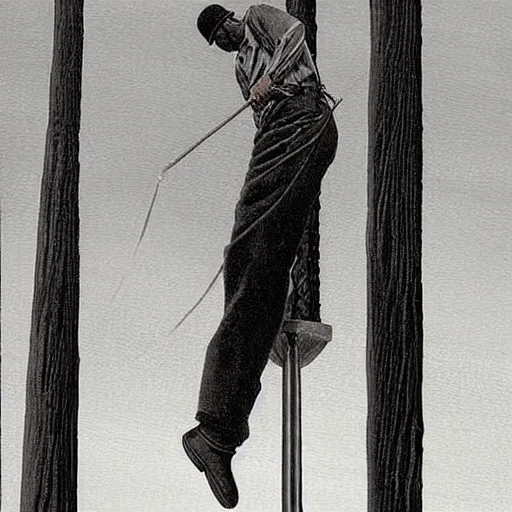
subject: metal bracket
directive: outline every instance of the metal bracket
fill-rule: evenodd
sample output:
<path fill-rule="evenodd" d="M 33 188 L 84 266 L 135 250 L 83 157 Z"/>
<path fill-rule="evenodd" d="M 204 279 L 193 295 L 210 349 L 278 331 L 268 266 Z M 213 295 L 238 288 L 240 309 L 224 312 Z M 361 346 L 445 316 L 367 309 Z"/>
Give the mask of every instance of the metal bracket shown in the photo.
<path fill-rule="evenodd" d="M 318 322 L 290 319 L 283 321 L 280 332 L 274 343 L 273 347 L 270 354 L 270 360 L 275 364 L 282 367 L 286 358 L 288 339 L 289 334 L 294 336 L 298 345 L 300 367 L 302 368 L 310 363 L 320 354 L 327 344 L 332 338 L 332 326 Z"/>

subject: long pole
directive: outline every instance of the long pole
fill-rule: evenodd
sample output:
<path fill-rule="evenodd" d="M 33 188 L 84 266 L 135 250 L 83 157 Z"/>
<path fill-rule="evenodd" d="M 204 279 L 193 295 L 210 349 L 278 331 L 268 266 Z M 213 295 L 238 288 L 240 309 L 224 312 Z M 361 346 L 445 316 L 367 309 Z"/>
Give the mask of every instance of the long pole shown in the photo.
<path fill-rule="evenodd" d="M 283 512 L 302 512 L 302 470 L 301 447 L 301 388 L 300 355 L 297 336 L 293 334 L 287 334 L 286 353 L 283 366 L 283 426 L 282 449 L 283 456 L 282 467 L 282 494 Z"/>
<path fill-rule="evenodd" d="M 368 512 L 420 512 L 422 508 L 422 447 L 423 429 L 422 406 L 422 366 L 423 332 L 421 265 L 422 242 L 421 237 L 422 187 L 421 0 L 370 0 L 371 26 L 371 49 L 369 107 L 367 254 L 368 272 L 368 318 L 367 351 L 368 416 L 367 429 L 368 487 Z"/>
<path fill-rule="evenodd" d="M 39 218 L 27 381 L 20 512 L 77 512 L 78 402 L 79 355 L 78 350 L 79 274 L 79 150 L 83 33 L 83 0 L 55 0 L 54 46 L 50 82 L 49 114 L 43 174 L 41 184 Z"/>
<path fill-rule="evenodd" d="M 242 112 L 248 108 L 252 104 L 253 100 L 252 99 L 247 101 L 238 108 L 231 114 L 219 124 L 207 133 L 171 162 L 166 166 L 163 169 L 160 174 L 159 179 L 160 181 L 164 176 L 169 170 L 176 165 L 199 146 L 230 122 Z"/>
<path fill-rule="evenodd" d="M 289 334 L 286 356 L 283 366 L 283 405 L 284 409 L 283 424 L 283 470 L 282 508 L 283 512 L 302 512 L 301 408 L 300 375 L 301 371 L 299 341 L 297 336 Z M 318 197 L 313 206 L 297 252 L 297 258 L 291 274 L 293 288 L 287 308 L 286 317 L 296 319 L 320 322 L 320 313 L 319 246 L 319 217 L 320 203 Z M 304 23 L 306 41 L 313 58 L 316 62 L 316 0 L 286 0 L 286 11 Z"/>

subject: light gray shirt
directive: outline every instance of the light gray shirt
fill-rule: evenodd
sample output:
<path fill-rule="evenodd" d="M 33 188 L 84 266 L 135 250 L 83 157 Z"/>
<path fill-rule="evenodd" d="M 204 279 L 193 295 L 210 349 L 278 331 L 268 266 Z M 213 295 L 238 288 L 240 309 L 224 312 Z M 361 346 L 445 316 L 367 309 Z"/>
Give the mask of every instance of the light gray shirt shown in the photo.
<path fill-rule="evenodd" d="M 305 40 L 305 32 L 304 25 L 294 17 L 284 11 L 267 5 L 262 4 L 249 7 L 243 19 L 245 26 L 245 36 L 235 59 L 235 74 L 243 96 L 247 101 L 250 96 L 250 90 L 262 76 L 269 75 L 275 85 L 293 84 L 297 85 L 314 82 L 319 83 L 319 79 L 314 62 Z"/>

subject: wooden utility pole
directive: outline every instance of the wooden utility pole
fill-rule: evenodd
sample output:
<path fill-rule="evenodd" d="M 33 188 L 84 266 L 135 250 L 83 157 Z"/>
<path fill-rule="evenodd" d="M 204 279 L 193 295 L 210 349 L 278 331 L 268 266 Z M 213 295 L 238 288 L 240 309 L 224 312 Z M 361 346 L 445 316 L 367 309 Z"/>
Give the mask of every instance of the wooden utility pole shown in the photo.
<path fill-rule="evenodd" d="M 370 0 L 371 22 L 371 53 L 369 99 L 368 200 L 367 234 L 368 296 L 367 369 L 368 403 L 367 439 L 368 483 L 368 512 L 418 512 L 422 510 L 422 447 L 423 429 L 422 406 L 422 362 L 423 338 L 421 263 L 422 155 L 422 129 L 421 0 Z"/>
<path fill-rule="evenodd" d="M 83 0 L 55 0 L 53 57 L 50 81 L 49 116 L 41 190 L 33 304 L 27 382 L 20 512 L 77 512 L 77 437 L 79 356 L 78 350 L 79 274 L 79 214 L 78 203 L 79 165 L 79 140 L 83 35 Z"/>

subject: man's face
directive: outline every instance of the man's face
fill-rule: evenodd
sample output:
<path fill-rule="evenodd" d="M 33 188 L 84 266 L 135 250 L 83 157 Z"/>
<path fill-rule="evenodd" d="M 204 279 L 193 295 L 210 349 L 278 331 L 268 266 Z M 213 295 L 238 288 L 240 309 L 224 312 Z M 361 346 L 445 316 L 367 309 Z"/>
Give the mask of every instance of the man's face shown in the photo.
<path fill-rule="evenodd" d="M 230 24 L 224 23 L 218 30 L 215 36 L 215 42 L 218 47 L 227 52 L 232 52 L 238 50 L 239 45 L 235 39 L 233 32 L 230 29 Z"/>

